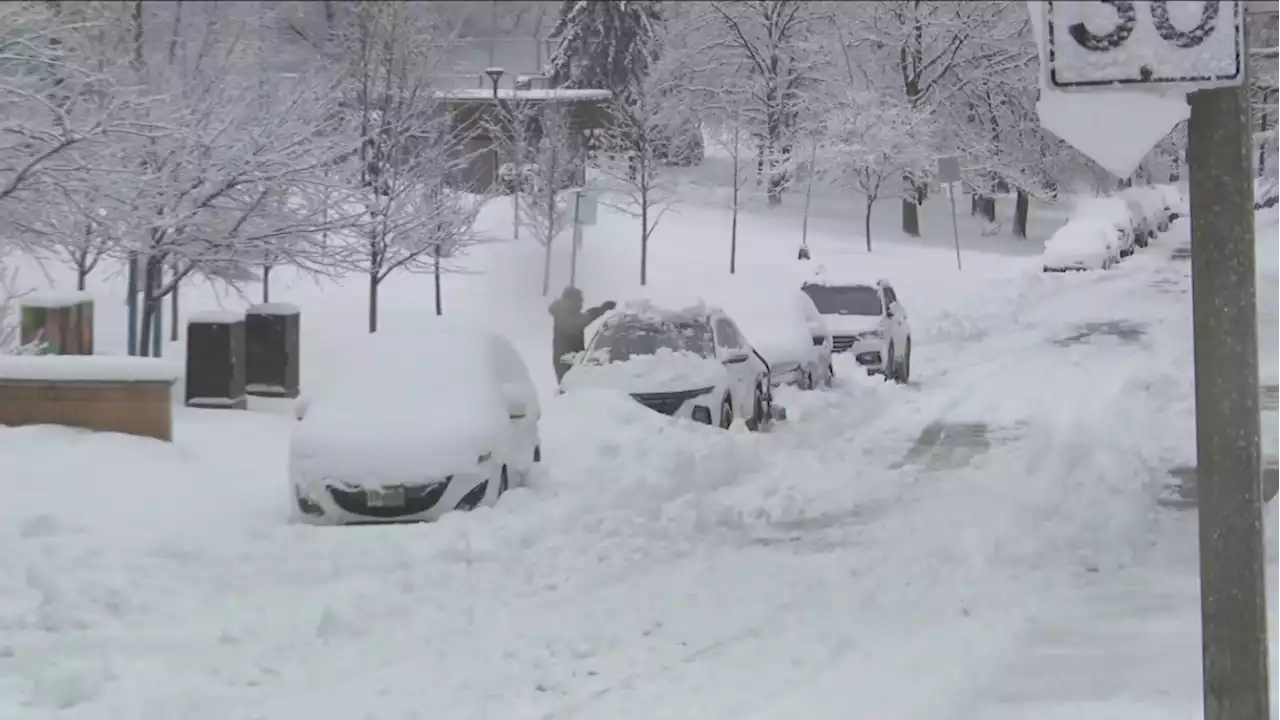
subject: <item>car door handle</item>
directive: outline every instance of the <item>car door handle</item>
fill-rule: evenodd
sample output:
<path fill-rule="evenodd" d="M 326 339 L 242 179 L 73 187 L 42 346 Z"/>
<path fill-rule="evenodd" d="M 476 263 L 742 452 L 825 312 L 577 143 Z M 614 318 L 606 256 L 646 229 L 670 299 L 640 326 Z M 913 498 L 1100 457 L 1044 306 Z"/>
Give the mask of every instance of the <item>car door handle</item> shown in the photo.
<path fill-rule="evenodd" d="M 739 364 L 747 361 L 748 357 L 749 356 L 743 355 L 725 359 L 723 364 Z"/>

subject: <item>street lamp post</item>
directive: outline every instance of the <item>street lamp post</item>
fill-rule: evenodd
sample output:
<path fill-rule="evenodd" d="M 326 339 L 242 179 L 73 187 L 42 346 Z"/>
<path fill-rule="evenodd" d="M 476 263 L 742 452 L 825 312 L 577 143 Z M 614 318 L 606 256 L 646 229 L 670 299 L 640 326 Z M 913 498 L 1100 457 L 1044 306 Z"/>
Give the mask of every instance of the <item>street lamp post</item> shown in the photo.
<path fill-rule="evenodd" d="M 496 135 L 497 120 L 499 113 L 499 82 L 505 71 L 500 67 L 489 67 L 483 72 L 492 81 L 493 97 L 494 101 L 493 128 L 490 132 L 491 148 L 493 155 L 493 167 L 492 184 L 497 184 L 499 180 L 500 168 L 498 146 Z"/>

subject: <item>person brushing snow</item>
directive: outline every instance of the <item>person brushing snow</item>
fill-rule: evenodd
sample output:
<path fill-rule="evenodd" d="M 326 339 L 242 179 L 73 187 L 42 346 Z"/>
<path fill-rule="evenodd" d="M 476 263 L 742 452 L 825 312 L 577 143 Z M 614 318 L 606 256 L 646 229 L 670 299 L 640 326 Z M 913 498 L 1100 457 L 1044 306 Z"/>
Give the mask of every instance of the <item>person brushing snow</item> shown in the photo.
<path fill-rule="evenodd" d="M 553 361 L 558 383 L 572 366 L 563 357 L 568 354 L 585 350 L 584 332 L 587 326 L 606 312 L 616 307 L 616 303 L 608 301 L 596 307 L 583 310 L 584 300 L 581 292 L 577 287 L 570 286 L 565 288 L 561 296 L 549 306 L 549 311 L 553 318 Z"/>

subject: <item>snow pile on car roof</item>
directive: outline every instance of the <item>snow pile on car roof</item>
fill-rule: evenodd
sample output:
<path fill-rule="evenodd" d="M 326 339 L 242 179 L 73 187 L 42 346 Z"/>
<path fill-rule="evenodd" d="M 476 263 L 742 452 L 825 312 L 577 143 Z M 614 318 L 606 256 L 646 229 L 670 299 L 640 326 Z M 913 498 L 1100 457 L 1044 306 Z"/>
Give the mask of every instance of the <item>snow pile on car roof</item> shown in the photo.
<path fill-rule="evenodd" d="M 683 320 L 703 318 L 716 309 L 700 296 L 654 295 L 632 298 L 621 303 L 616 310 L 624 313 L 659 320 Z"/>
<path fill-rule="evenodd" d="M 295 428 L 290 459 L 295 474 L 339 480 L 358 485 L 367 479 L 389 482 L 396 479 L 417 480 L 436 474 L 449 474 L 475 465 L 477 455 L 494 450 L 486 445 L 508 422 L 498 387 L 490 374 L 492 337 L 486 333 L 450 328 L 436 328 L 408 333 L 377 333 L 348 349 L 341 361 L 344 371 L 334 374 L 319 392 L 307 398 L 305 419 Z"/>

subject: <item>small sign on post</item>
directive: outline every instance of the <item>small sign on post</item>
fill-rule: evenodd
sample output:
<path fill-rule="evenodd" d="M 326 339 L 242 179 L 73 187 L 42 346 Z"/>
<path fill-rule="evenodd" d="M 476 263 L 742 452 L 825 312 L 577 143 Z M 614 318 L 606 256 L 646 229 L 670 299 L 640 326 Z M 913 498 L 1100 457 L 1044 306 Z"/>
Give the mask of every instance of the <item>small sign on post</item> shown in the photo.
<path fill-rule="evenodd" d="M 962 265 L 958 232 L 958 225 L 955 200 L 956 185 L 962 182 L 960 160 L 958 156 L 944 156 L 937 159 L 936 181 L 941 185 L 946 185 L 950 199 L 954 241 L 957 264 L 957 269 L 962 269 Z"/>

